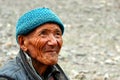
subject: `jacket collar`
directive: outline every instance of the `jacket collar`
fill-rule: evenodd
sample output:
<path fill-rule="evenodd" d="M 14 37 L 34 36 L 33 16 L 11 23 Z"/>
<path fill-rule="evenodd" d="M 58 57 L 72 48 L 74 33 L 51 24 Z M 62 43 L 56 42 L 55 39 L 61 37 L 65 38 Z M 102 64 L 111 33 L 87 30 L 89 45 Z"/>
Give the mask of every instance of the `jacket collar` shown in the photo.
<path fill-rule="evenodd" d="M 28 54 L 24 52 L 20 49 L 19 53 L 19 57 L 22 63 L 27 75 L 31 78 L 33 78 L 35 80 L 44 80 L 42 79 L 43 77 L 38 74 L 34 68 L 32 64 L 32 62 L 31 58 Z M 58 77 L 60 73 L 60 72 L 58 68 L 57 69 L 56 65 L 52 65 L 54 66 L 50 66 L 45 73 L 44 77 L 48 78 L 53 75 L 56 74 L 57 74 Z"/>

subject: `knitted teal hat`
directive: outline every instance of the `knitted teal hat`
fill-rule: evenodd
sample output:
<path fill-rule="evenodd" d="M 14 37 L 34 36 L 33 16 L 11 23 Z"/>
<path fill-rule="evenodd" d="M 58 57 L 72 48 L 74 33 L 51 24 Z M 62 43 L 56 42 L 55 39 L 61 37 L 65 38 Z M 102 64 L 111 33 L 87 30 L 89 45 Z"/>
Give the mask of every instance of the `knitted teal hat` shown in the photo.
<path fill-rule="evenodd" d="M 18 35 L 25 35 L 29 33 L 33 30 L 39 26 L 48 22 L 52 22 L 58 24 L 60 28 L 62 31 L 63 34 L 64 30 L 64 26 L 62 22 L 59 18 L 53 11 L 48 8 L 38 8 L 34 9 L 26 13 L 20 17 L 17 23 L 16 28 L 16 41 L 18 37 Z"/>

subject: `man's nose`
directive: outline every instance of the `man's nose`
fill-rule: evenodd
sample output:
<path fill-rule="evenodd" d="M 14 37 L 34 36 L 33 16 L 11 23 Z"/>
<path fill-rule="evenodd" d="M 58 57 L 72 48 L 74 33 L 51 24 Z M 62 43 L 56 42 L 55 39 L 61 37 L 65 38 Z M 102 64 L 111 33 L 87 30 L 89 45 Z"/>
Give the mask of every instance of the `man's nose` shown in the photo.
<path fill-rule="evenodd" d="M 49 36 L 48 45 L 57 45 L 57 40 L 54 35 L 51 35 Z"/>

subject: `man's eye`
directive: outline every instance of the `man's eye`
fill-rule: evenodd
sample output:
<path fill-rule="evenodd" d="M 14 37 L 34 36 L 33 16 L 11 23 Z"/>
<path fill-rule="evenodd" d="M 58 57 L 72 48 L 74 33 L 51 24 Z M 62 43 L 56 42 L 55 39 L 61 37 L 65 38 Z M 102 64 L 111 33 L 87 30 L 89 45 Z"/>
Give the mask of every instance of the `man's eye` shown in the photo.
<path fill-rule="evenodd" d="M 39 34 L 43 34 L 43 35 L 47 33 L 44 31 L 43 31 Z"/>
<path fill-rule="evenodd" d="M 42 36 L 48 35 L 47 34 L 47 32 L 45 31 L 41 31 L 39 35 Z"/>
<path fill-rule="evenodd" d="M 62 35 L 62 33 L 58 32 L 56 32 L 55 36 L 57 37 L 61 37 Z"/>
<path fill-rule="evenodd" d="M 56 35 L 61 35 L 61 33 L 59 32 L 57 32 Z"/>

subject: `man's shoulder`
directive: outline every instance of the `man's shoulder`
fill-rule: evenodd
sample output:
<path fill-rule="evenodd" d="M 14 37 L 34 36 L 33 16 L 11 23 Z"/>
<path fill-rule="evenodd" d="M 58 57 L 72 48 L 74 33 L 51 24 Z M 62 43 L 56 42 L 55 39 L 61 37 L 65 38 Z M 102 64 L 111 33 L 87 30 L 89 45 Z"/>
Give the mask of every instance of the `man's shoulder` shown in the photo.
<path fill-rule="evenodd" d="M 25 72 L 23 67 L 19 59 L 16 57 L 16 58 L 10 61 L 0 69 L 0 76 L 4 76 L 17 80 L 25 80 L 29 78 L 26 76 L 26 72 Z M 21 78 L 21 76 L 22 76 L 22 77 Z"/>
<path fill-rule="evenodd" d="M 18 73 L 22 71 L 21 67 L 20 67 L 19 63 L 16 62 L 16 59 L 14 59 L 10 61 L 0 68 L 0 75 L 13 76 Z"/>

